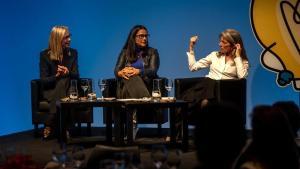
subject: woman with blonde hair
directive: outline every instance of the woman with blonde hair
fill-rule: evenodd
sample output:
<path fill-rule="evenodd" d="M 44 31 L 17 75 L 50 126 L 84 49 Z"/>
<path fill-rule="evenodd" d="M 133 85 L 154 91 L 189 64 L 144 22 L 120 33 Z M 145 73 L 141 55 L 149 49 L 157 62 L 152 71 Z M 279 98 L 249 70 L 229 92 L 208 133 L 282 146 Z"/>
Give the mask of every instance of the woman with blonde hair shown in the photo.
<path fill-rule="evenodd" d="M 49 102 L 50 110 L 49 115 L 46 121 L 45 127 L 43 133 L 43 138 L 46 139 L 53 134 L 53 130 L 56 125 L 56 101 L 61 98 L 66 97 L 69 87 L 70 83 L 70 79 L 79 79 L 78 62 L 77 50 L 70 48 L 70 41 L 71 43 L 70 33 L 67 26 L 54 26 L 51 31 L 49 39 L 49 44 L 47 49 L 43 50 L 40 54 L 40 78 L 42 83 L 43 91 L 43 97 Z"/>

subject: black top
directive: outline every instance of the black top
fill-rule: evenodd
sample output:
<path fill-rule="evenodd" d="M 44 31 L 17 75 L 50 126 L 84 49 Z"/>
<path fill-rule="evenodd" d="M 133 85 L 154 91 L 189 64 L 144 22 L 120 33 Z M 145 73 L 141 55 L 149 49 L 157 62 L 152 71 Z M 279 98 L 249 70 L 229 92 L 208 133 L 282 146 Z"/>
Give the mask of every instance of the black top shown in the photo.
<path fill-rule="evenodd" d="M 70 79 L 78 79 L 79 77 L 78 64 L 78 57 L 77 52 L 75 49 L 69 48 L 70 49 L 64 51 L 64 55 L 63 58 L 62 63 L 58 63 L 58 61 L 56 61 L 50 60 L 49 50 L 47 49 L 41 52 L 40 55 L 40 78 L 42 83 L 43 91 L 44 98 L 48 100 L 49 101 L 53 101 L 53 99 L 57 99 L 66 96 L 69 87 L 69 83 Z M 56 77 L 57 70 L 58 64 L 67 67 L 70 73 L 64 76 Z"/>
<path fill-rule="evenodd" d="M 153 79 L 158 77 L 157 73 L 159 66 L 160 63 L 159 56 L 157 49 L 149 47 L 146 50 L 146 54 L 142 57 L 144 64 L 144 70 L 142 74 L 140 75 L 143 80 L 147 86 L 148 88 L 150 84 L 152 84 Z M 115 68 L 114 72 L 116 77 L 119 81 L 122 79 L 117 76 L 118 71 L 122 70 L 128 63 L 128 61 L 126 57 L 126 50 L 122 50 L 118 58 Z"/>
<path fill-rule="evenodd" d="M 157 49 L 156 49 L 149 47 L 146 49 L 146 53 L 142 58 L 144 62 L 144 71 L 142 75 L 143 80 L 147 80 L 145 79 L 150 78 L 152 79 L 157 77 L 157 73 L 159 66 L 159 55 Z M 115 69 L 115 75 L 118 79 L 118 71 L 122 70 L 128 63 L 128 61 L 126 57 L 126 50 L 122 50 L 119 56 Z"/>

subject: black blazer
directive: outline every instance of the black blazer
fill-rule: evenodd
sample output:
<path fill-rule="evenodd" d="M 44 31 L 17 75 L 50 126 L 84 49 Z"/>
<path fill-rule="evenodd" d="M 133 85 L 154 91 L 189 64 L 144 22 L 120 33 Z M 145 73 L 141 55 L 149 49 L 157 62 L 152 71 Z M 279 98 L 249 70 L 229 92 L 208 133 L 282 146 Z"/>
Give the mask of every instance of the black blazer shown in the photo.
<path fill-rule="evenodd" d="M 42 87 L 44 98 L 48 100 L 49 101 L 53 101 L 53 99 L 58 99 L 58 97 L 61 97 L 66 96 L 69 87 L 69 83 L 70 79 L 78 79 L 79 77 L 78 64 L 78 55 L 76 50 L 75 49 L 69 48 L 69 50 L 64 51 L 64 56 L 62 61 L 63 62 L 59 64 L 62 65 L 68 68 L 69 72 L 69 74 L 62 77 L 55 77 L 55 76 L 57 72 L 57 68 L 58 62 L 50 60 L 49 50 L 47 49 L 41 52 L 40 55 L 40 78 L 42 83 Z M 62 83 L 63 85 L 59 84 Z"/>
<path fill-rule="evenodd" d="M 147 53 L 143 58 L 144 64 L 144 71 L 142 75 L 140 75 L 147 86 L 149 88 L 152 83 L 152 79 L 156 78 L 158 77 L 157 72 L 159 68 L 160 63 L 159 56 L 157 49 L 149 47 L 148 46 Z M 118 80 L 119 81 L 122 79 L 117 76 L 117 73 L 125 67 L 128 62 L 127 58 L 126 57 L 126 50 L 123 49 L 120 54 L 117 61 L 114 72 L 116 77 Z"/>

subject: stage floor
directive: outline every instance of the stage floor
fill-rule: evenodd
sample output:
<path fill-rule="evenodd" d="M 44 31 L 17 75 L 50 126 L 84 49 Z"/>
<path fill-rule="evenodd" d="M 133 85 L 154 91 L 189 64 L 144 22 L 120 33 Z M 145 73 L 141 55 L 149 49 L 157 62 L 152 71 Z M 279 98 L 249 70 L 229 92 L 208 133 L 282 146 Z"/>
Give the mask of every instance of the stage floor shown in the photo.
<path fill-rule="evenodd" d="M 1 150 L 0 162 L 3 162 L 3 158 L 5 154 L 14 153 L 22 153 L 31 155 L 35 163 L 42 167 L 52 159 L 52 153 L 59 145 L 56 139 L 48 140 L 46 141 L 41 139 L 41 137 L 34 137 L 32 129 L 31 131 L 27 131 L 0 137 L 0 152 Z M 137 144 L 140 154 L 140 159 L 144 166 L 150 166 L 152 162 L 151 159 L 151 150 L 153 144 L 160 144 L 164 143 L 164 139 L 167 131 L 163 129 L 161 135 L 159 136 L 156 135 L 157 130 L 154 128 L 140 128 L 137 137 Z M 101 141 L 104 138 L 105 132 L 104 128 L 92 128 L 92 137 L 82 137 L 76 136 L 73 138 L 71 143 L 67 145 L 67 150 L 72 151 L 73 148 L 78 146 L 82 147 L 85 155 L 85 163 L 89 158 L 91 153 L 97 145 L 104 145 L 105 143 Z M 181 153 L 181 164 L 180 168 L 185 169 L 191 169 L 195 167 L 197 163 L 196 155 L 193 143 L 192 137 L 190 137 L 189 142 L 189 151 Z M 85 135 L 85 128 L 82 129 L 82 134 Z M 75 136 L 76 131 L 73 131 Z M 174 150 L 173 147 L 170 151 Z"/>

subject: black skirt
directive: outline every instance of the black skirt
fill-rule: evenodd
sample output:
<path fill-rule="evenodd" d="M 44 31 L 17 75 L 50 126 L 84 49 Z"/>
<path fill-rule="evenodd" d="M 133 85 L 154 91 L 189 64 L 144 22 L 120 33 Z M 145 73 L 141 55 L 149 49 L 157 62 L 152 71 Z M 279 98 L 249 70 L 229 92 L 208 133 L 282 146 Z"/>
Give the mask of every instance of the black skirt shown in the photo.
<path fill-rule="evenodd" d="M 182 91 L 180 96 L 178 97 L 180 98 L 187 101 L 190 101 L 189 105 L 188 103 L 188 107 L 189 117 L 190 121 L 193 121 L 194 115 L 198 114 L 201 109 L 201 102 L 205 99 L 210 100 L 208 101 L 213 102 L 215 98 L 215 93 L 216 81 L 212 79 L 205 77 L 200 81 L 197 81 L 197 83 L 188 85 L 189 86 L 185 86 L 185 89 Z"/>
<path fill-rule="evenodd" d="M 128 80 L 124 79 L 120 79 L 121 83 L 118 84 L 117 93 L 117 98 L 125 99 L 128 98 L 137 98 L 150 97 L 150 93 L 147 88 L 143 80 L 140 76 L 133 76 L 135 77 L 130 77 Z"/>
<path fill-rule="evenodd" d="M 198 102 L 203 100 L 204 99 L 213 99 L 215 96 L 215 89 L 216 81 L 212 79 L 208 78 L 203 78 L 203 80 L 198 82 L 190 87 L 186 88 L 186 90 L 182 92 L 182 94 L 181 98 L 184 100 L 195 102 Z"/>

